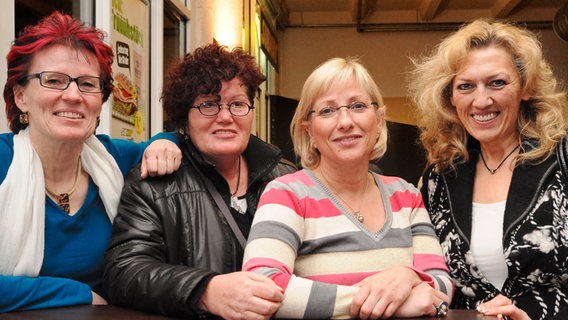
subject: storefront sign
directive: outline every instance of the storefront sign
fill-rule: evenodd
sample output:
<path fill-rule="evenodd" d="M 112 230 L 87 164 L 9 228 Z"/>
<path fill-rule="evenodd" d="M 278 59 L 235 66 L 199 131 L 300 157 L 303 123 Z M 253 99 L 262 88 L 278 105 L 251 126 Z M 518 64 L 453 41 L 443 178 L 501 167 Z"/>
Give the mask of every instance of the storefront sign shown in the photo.
<path fill-rule="evenodd" d="M 145 127 L 149 113 L 149 83 L 148 74 L 149 41 L 148 37 L 149 29 L 149 9 L 147 1 L 141 0 L 112 0 L 112 28 L 110 36 L 115 55 L 113 67 L 113 75 L 115 88 L 112 95 L 111 103 L 113 120 L 111 126 L 111 136 L 121 136 L 125 132 L 130 132 L 132 136 L 122 138 L 128 138 L 136 140 L 144 140 L 148 138 Z"/>

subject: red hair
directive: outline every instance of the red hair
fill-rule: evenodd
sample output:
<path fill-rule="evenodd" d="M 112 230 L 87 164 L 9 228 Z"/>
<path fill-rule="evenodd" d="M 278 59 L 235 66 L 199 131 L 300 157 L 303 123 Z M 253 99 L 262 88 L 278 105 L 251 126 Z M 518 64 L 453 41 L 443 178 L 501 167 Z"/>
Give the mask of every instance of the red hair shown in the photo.
<path fill-rule="evenodd" d="M 60 44 L 79 50 L 85 50 L 95 55 L 100 67 L 100 77 L 104 80 L 103 101 L 107 100 L 113 88 L 111 67 L 113 60 L 113 50 L 104 40 L 107 34 L 98 28 L 85 26 L 83 22 L 68 15 L 56 11 L 35 25 L 26 27 L 21 35 L 15 39 L 7 56 L 8 74 L 4 90 L 4 98 L 6 106 L 6 113 L 8 120 L 8 124 L 12 132 L 17 133 L 28 125 L 19 123 L 19 116 L 22 112 L 15 103 L 13 89 L 15 85 L 23 83 L 28 71 L 30 63 L 35 53 L 51 45 Z"/>

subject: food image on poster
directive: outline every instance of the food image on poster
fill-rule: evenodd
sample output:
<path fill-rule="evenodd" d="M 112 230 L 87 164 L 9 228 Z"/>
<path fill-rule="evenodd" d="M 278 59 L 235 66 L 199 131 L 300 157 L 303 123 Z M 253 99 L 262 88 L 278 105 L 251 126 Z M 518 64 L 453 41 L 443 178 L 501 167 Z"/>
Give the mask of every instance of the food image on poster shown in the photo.
<path fill-rule="evenodd" d="M 138 109 L 138 96 L 136 88 L 133 84 L 129 76 L 121 72 L 117 72 L 114 76 L 114 84 L 112 106 L 112 112 L 114 117 L 130 123 L 134 123 L 134 115 Z"/>

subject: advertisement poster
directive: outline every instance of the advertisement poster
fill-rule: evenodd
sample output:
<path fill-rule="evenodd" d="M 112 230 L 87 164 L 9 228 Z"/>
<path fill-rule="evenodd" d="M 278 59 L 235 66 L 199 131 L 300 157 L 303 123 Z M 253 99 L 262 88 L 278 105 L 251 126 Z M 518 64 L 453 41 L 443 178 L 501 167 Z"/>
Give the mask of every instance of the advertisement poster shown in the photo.
<path fill-rule="evenodd" d="M 148 2 L 141 0 L 112 0 L 112 28 L 110 37 L 115 56 L 113 67 L 114 90 L 110 99 L 112 111 L 111 132 L 112 137 L 131 139 L 137 141 L 146 140 L 148 136 L 146 128 L 149 112 L 149 71 L 149 65 L 148 61 L 149 53 L 149 11 Z"/>

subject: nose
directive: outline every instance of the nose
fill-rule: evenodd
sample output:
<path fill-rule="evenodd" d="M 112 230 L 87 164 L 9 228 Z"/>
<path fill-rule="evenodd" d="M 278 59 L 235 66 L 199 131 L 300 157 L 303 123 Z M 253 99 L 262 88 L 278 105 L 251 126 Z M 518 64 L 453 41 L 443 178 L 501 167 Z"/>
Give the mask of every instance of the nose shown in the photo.
<path fill-rule="evenodd" d="M 338 114 L 338 118 L 337 119 L 338 123 L 338 127 L 343 128 L 349 128 L 353 126 L 353 121 L 351 113 L 349 109 L 345 107 L 342 107 L 337 110 Z"/>
<path fill-rule="evenodd" d="M 217 115 L 217 121 L 229 121 L 233 120 L 233 117 L 229 110 L 229 106 L 226 104 L 220 104 L 220 109 L 218 114 Z"/>
<path fill-rule="evenodd" d="M 63 94 L 67 97 L 72 97 L 77 98 L 77 97 L 81 98 L 82 97 L 82 93 L 79 89 L 79 87 L 77 81 L 71 81 L 71 82 L 68 87 L 64 90 L 63 89 Z"/>
<path fill-rule="evenodd" d="M 475 92 L 474 95 L 473 106 L 476 107 L 481 108 L 486 107 L 492 104 L 493 100 L 489 91 L 484 87 L 478 87 Z"/>

